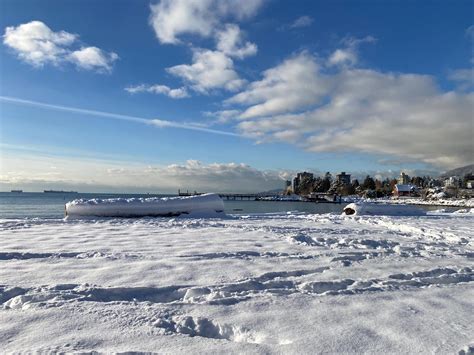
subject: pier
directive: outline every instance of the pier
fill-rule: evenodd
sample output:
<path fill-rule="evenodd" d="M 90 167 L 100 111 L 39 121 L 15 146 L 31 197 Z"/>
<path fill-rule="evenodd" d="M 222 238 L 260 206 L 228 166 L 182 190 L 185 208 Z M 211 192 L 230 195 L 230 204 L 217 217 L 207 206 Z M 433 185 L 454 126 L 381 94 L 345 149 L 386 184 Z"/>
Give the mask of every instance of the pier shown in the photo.
<path fill-rule="evenodd" d="M 277 196 L 275 194 L 267 193 L 218 193 L 218 194 L 222 199 L 229 200 L 246 200 L 250 201 L 253 200 L 255 201 L 265 197 L 273 197 Z M 178 195 L 181 196 L 192 196 L 204 194 L 201 192 L 195 192 L 197 191 L 191 192 L 187 191 L 185 192 L 181 192 L 181 190 L 178 190 Z"/>
<path fill-rule="evenodd" d="M 290 202 L 293 200 L 287 200 L 283 198 L 279 199 L 280 195 L 269 193 L 217 193 L 221 198 L 225 200 L 230 200 L 237 201 L 235 200 L 246 201 L 275 201 Z M 301 196 L 302 198 L 301 202 L 328 203 L 341 203 L 341 196 L 336 194 L 328 193 L 313 193 L 306 196 Z M 194 196 L 204 194 L 201 192 L 191 192 L 187 191 L 182 193 L 181 190 L 178 190 L 178 196 Z M 276 198 L 274 199 L 267 199 L 269 198 Z"/>
<path fill-rule="evenodd" d="M 244 194 L 229 193 L 225 194 L 219 194 L 219 195 L 222 199 L 229 200 L 247 200 L 249 201 L 254 200 L 254 201 L 267 197 L 275 197 L 275 195 L 273 194 Z"/>

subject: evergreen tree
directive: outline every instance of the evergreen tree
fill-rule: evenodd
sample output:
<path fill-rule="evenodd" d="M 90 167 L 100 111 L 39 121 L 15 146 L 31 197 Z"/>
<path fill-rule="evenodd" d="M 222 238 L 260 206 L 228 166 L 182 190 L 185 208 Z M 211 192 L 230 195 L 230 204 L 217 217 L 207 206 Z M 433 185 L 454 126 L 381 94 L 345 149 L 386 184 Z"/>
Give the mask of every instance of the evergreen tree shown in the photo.
<path fill-rule="evenodd" d="M 351 184 L 354 189 L 357 189 L 360 185 L 359 181 L 356 179 L 354 179 Z"/>
<path fill-rule="evenodd" d="M 362 186 L 364 190 L 375 190 L 376 187 L 374 179 L 368 175 L 367 175 L 363 182 Z"/>
<path fill-rule="evenodd" d="M 332 180 L 332 175 L 328 172 L 327 171 L 322 181 L 322 192 L 326 192 L 331 188 Z"/>

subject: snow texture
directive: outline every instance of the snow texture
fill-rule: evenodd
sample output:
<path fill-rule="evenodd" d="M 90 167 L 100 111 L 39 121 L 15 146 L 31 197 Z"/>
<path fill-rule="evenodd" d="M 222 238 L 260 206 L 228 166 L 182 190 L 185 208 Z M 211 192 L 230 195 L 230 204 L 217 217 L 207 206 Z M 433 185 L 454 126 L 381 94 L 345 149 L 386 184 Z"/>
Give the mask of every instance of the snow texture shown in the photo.
<path fill-rule="evenodd" d="M 474 208 L 474 198 L 461 199 L 459 198 L 446 198 L 446 192 L 439 192 L 431 195 L 431 198 L 427 199 L 424 199 L 420 197 L 392 197 L 378 198 L 374 199 L 361 197 L 356 195 L 346 196 L 342 198 L 343 201 L 348 203 L 352 202 L 357 203 L 375 203 L 384 204 L 407 205 L 415 205 L 436 206 L 457 207 L 461 207 Z"/>
<path fill-rule="evenodd" d="M 473 348 L 474 320 L 473 308 L 474 275 L 472 235 L 474 216 L 471 209 L 450 213 L 441 210 L 422 216 L 388 216 L 282 213 L 229 216 L 222 218 L 164 218 L 43 220 L 39 219 L 0 219 L 0 348 L 4 353 L 105 352 L 157 352 L 167 354 L 211 353 L 288 353 L 292 354 L 321 353 L 409 353 L 470 354 Z"/>
<path fill-rule="evenodd" d="M 403 205 L 380 204 L 370 203 L 350 203 L 343 209 L 343 213 L 347 215 L 366 215 L 407 216 L 418 216 L 423 215 L 427 212 L 415 206 Z"/>
<path fill-rule="evenodd" d="M 136 198 L 92 199 L 88 200 L 80 199 L 68 202 L 65 207 L 65 212 L 67 217 L 84 217 L 88 216 L 99 217 L 132 217 L 155 216 L 173 216 L 186 215 L 196 217 L 214 217 L 223 213 L 224 207 L 222 199 L 216 194 L 204 194 L 200 196 L 156 198 Z"/>

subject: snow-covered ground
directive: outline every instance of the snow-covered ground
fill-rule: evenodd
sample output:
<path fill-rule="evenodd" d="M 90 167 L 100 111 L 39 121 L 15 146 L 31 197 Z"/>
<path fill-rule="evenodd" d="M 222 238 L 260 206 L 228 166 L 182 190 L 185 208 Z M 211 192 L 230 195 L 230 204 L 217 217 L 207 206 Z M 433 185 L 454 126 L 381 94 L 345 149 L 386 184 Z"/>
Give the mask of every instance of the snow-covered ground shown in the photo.
<path fill-rule="evenodd" d="M 398 204 L 407 205 L 417 205 L 436 206 L 457 207 L 470 208 L 474 208 L 474 199 L 472 198 L 467 199 L 449 198 L 425 199 L 415 197 L 411 198 L 407 197 L 397 198 L 390 197 L 380 198 L 364 198 L 357 196 L 347 196 L 343 197 L 343 201 L 348 203 L 353 202 L 357 202 L 361 203 L 365 202 L 372 203 Z"/>
<path fill-rule="evenodd" d="M 474 214 L 467 210 L 456 213 L 437 213 L 425 216 L 406 217 L 317 215 L 295 213 L 254 215 L 214 219 L 162 218 L 84 220 L 0 220 L 0 349 L 5 352 L 48 352 L 101 351 L 106 352 L 151 351 L 170 354 L 183 353 L 439 353 L 456 353 L 461 350 L 469 351 L 474 343 L 474 276 L 472 231 L 474 226 Z"/>
<path fill-rule="evenodd" d="M 460 207 L 465 207 L 474 208 L 474 199 L 464 199 L 448 198 L 434 199 L 424 200 L 420 198 L 401 198 L 399 199 L 394 199 L 390 200 L 390 203 L 397 204 L 403 204 L 426 205 L 445 206 Z"/>

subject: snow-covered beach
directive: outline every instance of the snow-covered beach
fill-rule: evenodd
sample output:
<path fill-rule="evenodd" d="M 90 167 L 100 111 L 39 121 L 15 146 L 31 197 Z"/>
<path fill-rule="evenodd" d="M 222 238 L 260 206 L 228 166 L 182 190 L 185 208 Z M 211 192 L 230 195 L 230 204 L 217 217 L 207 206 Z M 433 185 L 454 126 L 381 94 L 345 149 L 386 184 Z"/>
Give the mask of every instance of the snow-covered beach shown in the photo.
<path fill-rule="evenodd" d="M 344 354 L 439 354 L 474 355 L 474 1 L 279 0 L 100 0 L 0 0 L 0 354 L 148 355 L 241 354 Z"/>
<path fill-rule="evenodd" d="M 334 214 L 276 213 L 234 216 L 211 219 L 181 218 L 102 219 L 65 221 L 61 219 L 5 219 L 0 221 L 0 303 L 0 347 L 6 352 L 78 352 L 91 351 L 114 352 L 139 351 L 173 354 L 183 353 L 455 353 L 474 345 L 472 234 L 474 215 L 470 209 L 453 213 L 433 213 L 417 217 L 345 216 Z"/>
<path fill-rule="evenodd" d="M 413 197 L 395 198 L 391 197 L 379 198 L 365 198 L 357 196 L 347 196 L 343 197 L 343 201 L 347 203 L 353 202 L 366 203 L 395 204 L 393 205 L 415 205 L 424 206 L 447 207 L 474 208 L 474 198 L 463 199 L 457 198 L 450 198 L 428 199 L 423 199 L 419 197 Z"/>

